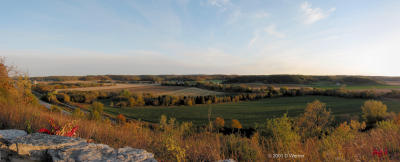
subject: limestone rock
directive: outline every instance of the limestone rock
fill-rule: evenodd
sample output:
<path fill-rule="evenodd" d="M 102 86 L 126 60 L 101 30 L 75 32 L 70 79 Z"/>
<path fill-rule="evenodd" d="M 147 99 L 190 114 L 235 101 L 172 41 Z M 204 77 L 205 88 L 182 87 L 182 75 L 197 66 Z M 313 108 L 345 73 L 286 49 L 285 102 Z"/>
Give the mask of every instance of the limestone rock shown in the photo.
<path fill-rule="evenodd" d="M 219 160 L 218 162 L 237 162 L 235 160 L 231 159 L 227 159 L 223 160 Z"/>
<path fill-rule="evenodd" d="M 15 138 L 27 135 L 27 133 L 25 131 L 21 130 L 9 129 L 11 130 L 0 130 L 0 139 L 9 140 L 15 139 Z"/>
<path fill-rule="evenodd" d="M 109 145 L 87 143 L 83 143 L 76 146 L 69 146 L 59 149 L 53 150 L 49 150 L 48 153 L 50 156 L 52 161 L 57 162 L 81 162 L 85 161 L 100 162 L 126 162 L 130 161 L 135 162 L 157 162 L 154 158 L 153 154 L 147 152 L 147 151 L 139 149 L 135 149 L 128 147 L 118 149 L 114 149 L 108 146 Z"/>
<path fill-rule="evenodd" d="M 11 142 L 12 143 L 9 147 L 9 149 L 14 151 L 21 155 L 30 155 L 32 152 L 37 151 L 51 149 L 63 148 L 62 147 L 75 145 L 86 142 L 86 140 L 79 138 L 75 138 L 60 136 L 50 135 L 39 133 L 34 133 L 28 135 L 13 139 Z"/>
<path fill-rule="evenodd" d="M 85 139 L 60 136 L 35 133 L 27 135 L 25 131 L 17 130 L 0 130 L 0 161 L 44 161 L 67 162 L 81 162 L 85 161 L 94 162 L 126 162 L 131 161 L 136 162 L 156 162 L 153 154 L 141 149 L 135 149 L 130 147 L 126 147 L 117 149 L 112 148 L 107 145 L 101 144 L 87 143 Z"/>

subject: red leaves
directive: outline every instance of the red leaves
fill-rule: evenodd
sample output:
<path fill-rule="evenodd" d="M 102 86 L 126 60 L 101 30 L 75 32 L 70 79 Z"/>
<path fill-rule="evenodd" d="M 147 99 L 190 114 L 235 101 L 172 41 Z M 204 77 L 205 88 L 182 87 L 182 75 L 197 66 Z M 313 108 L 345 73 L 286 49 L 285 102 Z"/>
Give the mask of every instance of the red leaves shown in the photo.
<path fill-rule="evenodd" d="M 52 135 L 58 135 L 63 136 L 72 137 L 76 135 L 76 131 L 78 130 L 78 126 L 74 125 L 75 121 L 68 123 L 63 126 L 59 126 L 53 119 L 50 119 L 49 122 L 51 129 L 49 130 L 45 128 L 42 128 L 37 132 L 44 133 Z"/>
<path fill-rule="evenodd" d="M 76 134 L 76 132 L 78 128 L 78 126 L 74 126 L 76 127 L 73 127 L 71 131 L 67 132 L 65 136 L 70 137 L 77 135 Z"/>
<path fill-rule="evenodd" d="M 382 148 L 381 150 L 374 149 L 372 154 L 375 156 L 382 157 L 384 155 L 388 155 L 387 149 L 386 148 L 384 152 Z"/>
<path fill-rule="evenodd" d="M 43 128 L 39 129 L 38 133 L 39 132 L 40 133 L 52 134 L 48 129 Z"/>

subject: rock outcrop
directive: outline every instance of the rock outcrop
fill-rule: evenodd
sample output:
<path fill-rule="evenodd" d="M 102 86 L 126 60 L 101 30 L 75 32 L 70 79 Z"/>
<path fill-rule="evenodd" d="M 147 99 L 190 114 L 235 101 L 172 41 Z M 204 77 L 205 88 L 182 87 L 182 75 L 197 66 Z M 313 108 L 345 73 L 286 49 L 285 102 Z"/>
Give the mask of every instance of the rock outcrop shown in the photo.
<path fill-rule="evenodd" d="M 115 149 L 103 144 L 99 144 L 87 143 L 85 139 L 50 135 L 38 133 L 28 134 L 24 131 L 18 130 L 0 130 L 0 161 L 26 161 L 30 162 L 39 161 L 72 162 L 90 161 L 95 162 L 123 162 L 127 161 L 149 162 L 156 162 L 153 154 L 141 149 L 136 149 L 129 147 Z"/>

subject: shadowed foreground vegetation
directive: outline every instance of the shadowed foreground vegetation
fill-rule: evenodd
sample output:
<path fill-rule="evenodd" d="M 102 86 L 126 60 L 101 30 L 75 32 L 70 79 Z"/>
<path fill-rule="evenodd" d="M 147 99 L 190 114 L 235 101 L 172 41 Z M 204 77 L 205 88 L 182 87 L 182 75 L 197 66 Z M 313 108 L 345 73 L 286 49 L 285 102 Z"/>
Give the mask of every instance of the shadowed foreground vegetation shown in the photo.
<path fill-rule="evenodd" d="M 284 161 L 288 160 L 309 161 L 369 161 L 373 160 L 392 161 L 399 161 L 400 151 L 400 116 L 396 114 L 387 112 L 387 107 L 379 101 L 369 100 L 360 107 L 362 119 L 359 121 L 353 120 L 339 124 L 334 124 L 334 118 L 331 112 L 327 109 L 325 104 L 317 100 L 306 105 L 303 114 L 296 118 L 285 116 L 266 120 L 251 137 L 245 137 L 236 132 L 242 128 L 239 120 L 232 120 L 232 125 L 228 126 L 222 117 L 201 127 L 197 127 L 188 122 L 180 122 L 162 115 L 159 124 L 151 125 L 147 123 L 134 121 L 126 122 L 123 116 L 119 115 L 116 123 L 96 117 L 95 112 L 102 113 L 102 104 L 95 103 L 89 116 L 80 114 L 81 117 L 64 115 L 57 112 L 51 112 L 38 105 L 30 90 L 30 81 L 25 77 L 9 78 L 7 69 L 1 61 L 0 66 L 0 128 L 8 128 L 23 129 L 29 132 L 36 132 L 41 128 L 48 128 L 48 122 L 51 118 L 62 125 L 75 120 L 78 126 L 77 136 L 116 147 L 130 146 L 136 148 L 142 148 L 154 153 L 157 159 L 161 161 L 213 161 L 231 158 L 241 161 Z M 219 133 L 224 126 L 232 127 L 232 132 L 229 136 Z"/>

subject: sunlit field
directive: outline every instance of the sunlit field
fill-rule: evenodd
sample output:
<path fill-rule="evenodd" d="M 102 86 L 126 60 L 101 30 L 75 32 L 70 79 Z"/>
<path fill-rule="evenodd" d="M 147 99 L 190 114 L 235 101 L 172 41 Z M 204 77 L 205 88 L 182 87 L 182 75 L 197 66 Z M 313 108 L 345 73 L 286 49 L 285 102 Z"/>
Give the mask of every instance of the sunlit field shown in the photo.
<path fill-rule="evenodd" d="M 336 117 L 341 120 L 359 119 L 361 110 L 361 105 L 367 100 L 363 99 L 352 99 L 335 97 L 319 96 L 303 96 L 299 97 L 283 97 L 279 98 L 265 99 L 258 101 L 252 101 L 233 103 L 206 105 L 184 106 L 162 107 L 152 107 L 116 108 L 105 106 L 104 112 L 116 115 L 123 114 L 129 118 L 157 123 L 162 115 L 175 118 L 179 121 L 184 122 L 182 121 L 192 122 L 197 125 L 204 125 L 208 123 L 208 115 L 210 109 L 212 119 L 219 117 L 225 118 L 228 122 L 232 119 L 238 119 L 245 127 L 255 126 L 256 123 L 263 123 L 268 119 L 281 116 L 285 113 L 292 117 L 295 117 L 303 113 L 306 104 L 315 100 L 319 100 L 322 102 L 327 103 L 327 108 L 331 110 Z M 400 111 L 400 102 L 394 101 L 384 101 L 384 103 L 388 104 L 388 110 L 398 112 Z M 104 101 L 105 105 L 107 105 L 108 101 Z"/>

